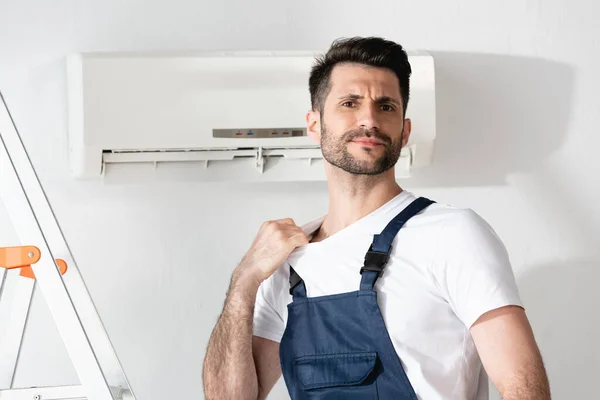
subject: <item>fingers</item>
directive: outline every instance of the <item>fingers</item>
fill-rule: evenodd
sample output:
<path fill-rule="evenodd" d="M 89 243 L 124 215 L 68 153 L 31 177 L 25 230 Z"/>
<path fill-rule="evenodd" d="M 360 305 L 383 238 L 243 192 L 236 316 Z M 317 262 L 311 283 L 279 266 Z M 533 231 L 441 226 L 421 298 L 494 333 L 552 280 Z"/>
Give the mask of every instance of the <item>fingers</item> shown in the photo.
<path fill-rule="evenodd" d="M 295 226 L 290 226 L 285 228 L 286 234 L 290 242 L 295 246 L 293 247 L 304 245 L 309 243 L 308 237 L 304 230 L 299 227 Z"/>
<path fill-rule="evenodd" d="M 294 247 L 297 246 L 308 244 L 309 240 L 307 235 L 301 227 L 297 226 L 292 218 L 283 218 L 281 219 L 266 221 L 264 224 L 264 228 L 279 237 L 279 240 L 288 240 Z"/>
<path fill-rule="evenodd" d="M 278 229 L 282 227 L 289 226 L 296 226 L 295 221 L 291 218 L 285 218 L 281 219 L 264 221 L 261 228 L 265 229 L 269 228 L 270 229 Z"/>
<path fill-rule="evenodd" d="M 295 247 L 303 245 L 308 244 L 309 241 L 307 236 L 303 229 L 295 224 L 292 218 L 285 218 L 277 221 L 276 223 L 283 237 L 288 239 L 288 240 L 293 247 Z"/>
<path fill-rule="evenodd" d="M 280 219 L 273 221 L 275 222 L 284 225 L 296 225 L 294 220 L 291 218 L 282 218 L 284 219 Z"/>
<path fill-rule="evenodd" d="M 309 243 L 309 241 L 308 237 L 304 231 L 300 231 L 290 237 L 290 239 L 294 246 L 296 247 L 305 245 Z"/>

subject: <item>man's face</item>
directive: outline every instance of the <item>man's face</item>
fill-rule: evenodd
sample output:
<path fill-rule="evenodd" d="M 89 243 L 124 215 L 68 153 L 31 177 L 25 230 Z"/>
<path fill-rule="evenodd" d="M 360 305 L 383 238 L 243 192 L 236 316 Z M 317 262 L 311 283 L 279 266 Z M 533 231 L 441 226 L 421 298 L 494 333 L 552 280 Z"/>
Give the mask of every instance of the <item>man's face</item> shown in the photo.
<path fill-rule="evenodd" d="M 410 133 L 410 121 L 404 119 L 403 108 L 398 79 L 392 71 L 355 64 L 344 64 L 334 67 L 330 79 L 330 90 L 327 96 L 320 119 L 314 117 L 313 134 L 319 133 L 322 151 L 326 161 L 352 174 L 377 175 L 389 170 L 395 165 Z"/>

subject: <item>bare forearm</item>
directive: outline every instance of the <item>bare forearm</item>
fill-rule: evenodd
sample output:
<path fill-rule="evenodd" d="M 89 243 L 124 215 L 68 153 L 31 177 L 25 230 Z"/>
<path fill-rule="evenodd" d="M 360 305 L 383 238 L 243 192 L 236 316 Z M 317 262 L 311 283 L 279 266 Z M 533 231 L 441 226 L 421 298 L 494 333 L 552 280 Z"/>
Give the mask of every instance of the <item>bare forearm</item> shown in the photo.
<path fill-rule="evenodd" d="M 254 400 L 258 398 L 258 381 L 252 351 L 252 326 L 254 307 L 258 285 L 255 281 L 244 276 L 243 271 L 238 267 L 233 275 L 223 311 L 210 338 L 204 363 L 204 372 L 203 377 L 206 400 L 219 399 L 250 399 Z"/>
<path fill-rule="evenodd" d="M 518 372 L 509 384 L 506 385 L 501 392 L 503 400 L 551 400 L 550 386 L 544 366 L 540 363 L 538 363 L 529 366 L 529 367 Z"/>

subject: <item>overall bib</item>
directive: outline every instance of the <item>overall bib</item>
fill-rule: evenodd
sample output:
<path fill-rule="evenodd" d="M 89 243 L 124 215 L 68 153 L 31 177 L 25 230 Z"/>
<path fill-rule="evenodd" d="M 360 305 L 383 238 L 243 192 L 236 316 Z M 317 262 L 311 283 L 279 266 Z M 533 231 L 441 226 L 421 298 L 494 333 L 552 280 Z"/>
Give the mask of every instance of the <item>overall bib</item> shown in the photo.
<path fill-rule="evenodd" d="M 288 319 L 286 328 L 280 343 L 280 359 L 282 372 L 291 400 L 330 400 L 334 399 L 355 400 L 385 399 L 402 400 L 418 400 L 392 344 L 377 302 L 377 293 L 374 289 L 375 282 L 380 277 L 389 258 L 392 242 L 404 223 L 434 202 L 425 198 L 418 198 L 390 221 L 381 233 L 375 235 L 371 246 L 365 257 L 364 267 L 356 273 L 362 274 L 359 291 L 316 297 L 307 297 L 305 284 L 290 265 L 290 292 L 294 299 L 288 306 Z"/>

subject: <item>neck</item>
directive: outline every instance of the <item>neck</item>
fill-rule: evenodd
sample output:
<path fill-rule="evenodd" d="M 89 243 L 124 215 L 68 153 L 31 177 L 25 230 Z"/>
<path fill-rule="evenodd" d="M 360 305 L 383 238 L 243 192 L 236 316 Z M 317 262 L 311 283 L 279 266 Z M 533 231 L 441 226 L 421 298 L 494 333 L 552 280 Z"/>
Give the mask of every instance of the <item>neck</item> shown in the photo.
<path fill-rule="evenodd" d="M 313 241 L 321 240 L 336 233 L 379 208 L 403 191 L 396 181 L 393 169 L 377 176 L 361 175 L 353 175 L 328 164 L 328 179 L 329 203 L 328 212 L 322 224 Z"/>

